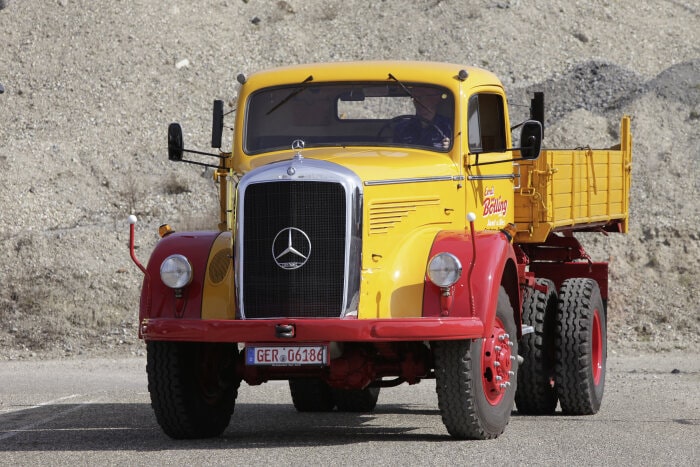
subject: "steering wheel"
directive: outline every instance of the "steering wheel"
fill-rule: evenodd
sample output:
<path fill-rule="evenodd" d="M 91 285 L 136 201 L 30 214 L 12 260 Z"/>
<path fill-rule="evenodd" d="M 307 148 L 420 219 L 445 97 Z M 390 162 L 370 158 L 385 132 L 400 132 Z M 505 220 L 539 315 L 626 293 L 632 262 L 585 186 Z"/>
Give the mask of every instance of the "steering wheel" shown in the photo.
<path fill-rule="evenodd" d="M 393 133 L 399 125 L 413 121 L 424 127 L 432 127 L 436 132 L 444 137 L 447 137 L 442 130 L 434 123 L 416 115 L 411 115 L 407 114 L 405 115 L 401 115 L 394 117 L 381 127 L 377 134 L 377 139 L 382 139 L 384 132 L 391 128 L 393 135 Z"/>

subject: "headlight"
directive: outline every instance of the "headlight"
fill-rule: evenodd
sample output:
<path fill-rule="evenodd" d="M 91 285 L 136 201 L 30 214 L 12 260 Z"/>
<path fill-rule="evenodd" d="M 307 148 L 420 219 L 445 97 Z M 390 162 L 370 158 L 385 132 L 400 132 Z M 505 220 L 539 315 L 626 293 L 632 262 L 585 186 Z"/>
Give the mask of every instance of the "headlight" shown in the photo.
<path fill-rule="evenodd" d="M 457 257 L 450 253 L 438 253 L 429 261 L 428 268 L 428 276 L 431 282 L 439 287 L 443 288 L 452 286 L 460 278 L 462 271 L 462 267 L 461 263 Z"/>
<path fill-rule="evenodd" d="M 192 268 L 191 264 L 185 256 L 179 254 L 175 254 L 166 258 L 161 265 L 160 270 L 161 281 L 167 286 L 174 289 L 181 289 L 190 283 L 193 277 Z"/>

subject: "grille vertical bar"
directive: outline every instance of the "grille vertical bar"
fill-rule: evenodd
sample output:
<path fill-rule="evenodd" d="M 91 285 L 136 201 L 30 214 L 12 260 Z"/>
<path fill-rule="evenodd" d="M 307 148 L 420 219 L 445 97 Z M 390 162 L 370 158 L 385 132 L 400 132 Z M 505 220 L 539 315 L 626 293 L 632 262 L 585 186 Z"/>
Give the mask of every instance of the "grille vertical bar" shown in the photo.
<path fill-rule="evenodd" d="M 317 181 L 276 181 L 250 184 L 245 191 L 243 239 L 243 272 L 243 301 L 245 318 L 300 317 L 339 317 L 343 310 L 346 243 L 346 195 L 344 187 L 340 183 Z M 301 257 L 295 253 L 280 254 L 291 240 L 292 248 L 309 259 L 301 266 L 292 270 L 295 261 L 302 262 Z M 278 263 L 291 263 L 290 269 L 282 268 Z M 277 250 L 273 254 L 273 242 Z M 310 242 L 310 251 L 305 249 Z M 309 239 L 306 243 L 303 233 Z M 278 234 L 282 237 L 275 241 Z"/>

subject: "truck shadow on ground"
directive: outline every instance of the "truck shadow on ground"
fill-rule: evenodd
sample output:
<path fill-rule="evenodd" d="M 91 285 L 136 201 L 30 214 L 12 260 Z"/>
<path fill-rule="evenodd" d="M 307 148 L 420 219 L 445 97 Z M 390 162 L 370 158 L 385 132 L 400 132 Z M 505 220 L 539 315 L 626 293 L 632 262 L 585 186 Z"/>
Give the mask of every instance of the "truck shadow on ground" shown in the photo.
<path fill-rule="evenodd" d="M 335 412 L 323 413 L 298 413 L 291 404 L 238 404 L 227 430 L 218 438 L 199 440 L 173 440 L 163 433 L 157 423 L 150 405 L 142 403 L 88 403 L 84 404 L 54 404 L 0 414 L 0 452 L 21 451 L 96 451 L 129 450 L 133 451 L 205 449 L 241 449 L 245 448 L 343 445 L 370 441 L 443 441 L 451 439 L 447 433 L 442 431 L 439 411 L 410 406 L 389 404 L 378 406 L 376 412 L 364 414 Z"/>
<path fill-rule="evenodd" d="M 81 404 L 53 404 L 0 414 L 0 452 L 45 451 L 151 451 L 199 449 L 220 450 L 348 445 L 369 442 L 443 442 L 452 440 L 443 427 L 439 411 L 409 404 L 380 404 L 373 413 L 360 414 L 335 412 L 321 413 L 298 413 L 291 404 L 238 404 L 229 426 L 221 437 L 201 440 L 173 440 L 163 433 L 157 423 L 150 405 L 146 403 L 85 403 Z M 514 412 L 511 421 L 524 427 L 535 419 L 545 420 L 551 425 L 578 423 L 592 424 L 611 423 L 629 424 L 629 420 L 624 418 L 611 420 L 607 417 L 571 417 L 557 412 L 551 416 L 539 417 L 524 416 Z M 700 425 L 699 419 L 658 419 L 645 422 L 659 424 Z"/>

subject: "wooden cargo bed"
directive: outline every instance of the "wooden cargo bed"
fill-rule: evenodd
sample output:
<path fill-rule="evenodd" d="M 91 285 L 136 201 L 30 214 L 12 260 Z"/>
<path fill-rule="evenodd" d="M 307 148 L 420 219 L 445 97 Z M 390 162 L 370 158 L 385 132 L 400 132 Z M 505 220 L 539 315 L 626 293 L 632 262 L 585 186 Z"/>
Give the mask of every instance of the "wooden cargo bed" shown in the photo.
<path fill-rule="evenodd" d="M 517 231 L 515 242 L 520 243 L 543 243 L 550 233 L 561 231 L 586 231 L 601 229 L 613 232 L 627 232 L 631 170 L 631 141 L 630 118 L 626 116 L 621 121 L 621 143 L 610 149 L 595 149 L 585 148 L 570 150 L 556 150 L 544 149 L 536 161 L 521 161 L 520 166 L 520 188 L 515 190 L 515 220 Z"/>

